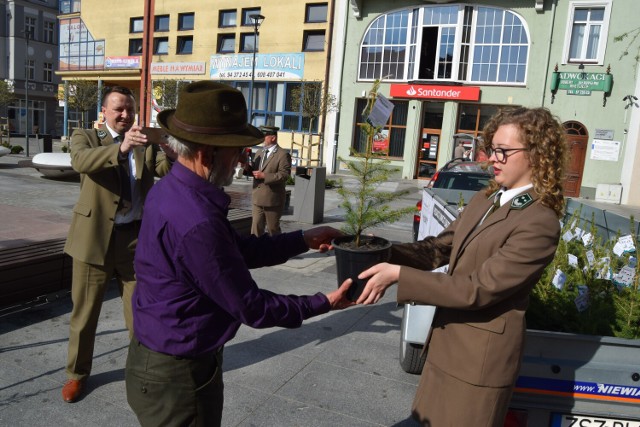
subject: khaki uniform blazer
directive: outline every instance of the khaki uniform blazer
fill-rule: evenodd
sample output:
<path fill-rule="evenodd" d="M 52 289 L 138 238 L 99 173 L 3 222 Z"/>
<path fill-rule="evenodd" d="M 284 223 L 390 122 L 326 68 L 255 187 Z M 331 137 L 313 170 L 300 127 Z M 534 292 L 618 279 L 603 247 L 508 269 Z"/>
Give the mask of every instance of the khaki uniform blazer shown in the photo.
<path fill-rule="evenodd" d="M 253 184 L 252 203 L 255 205 L 268 207 L 281 206 L 285 205 L 286 182 L 291 173 L 291 156 L 287 151 L 276 145 L 271 155 L 265 159 L 265 163 L 261 165 L 262 159 L 266 152 L 264 148 L 257 154 L 253 164 L 254 170 L 259 170 L 263 171 L 265 175 L 264 179 L 254 179 Z"/>
<path fill-rule="evenodd" d="M 427 342 L 427 360 L 448 375 L 473 385 L 488 387 L 513 387 L 519 371 L 526 326 L 524 316 L 529 300 L 529 293 L 540 277 L 544 269 L 553 259 L 560 235 L 560 223 L 554 211 L 542 205 L 532 188 L 525 192 L 532 196 L 533 202 L 523 208 L 514 208 L 515 199 L 499 208 L 479 226 L 476 226 L 493 203 L 483 192 L 476 194 L 457 219 L 437 237 L 430 237 L 420 242 L 393 246 L 391 262 L 402 265 L 399 276 L 397 298 L 400 303 L 430 304 L 438 307 Z M 462 397 L 451 396 L 450 403 L 452 408 L 463 408 Z M 426 271 L 449 263 L 447 274 Z M 429 379 L 426 377 L 426 393 L 439 393 L 429 389 Z"/>
<path fill-rule="evenodd" d="M 115 143 L 109 131 L 104 126 L 99 129 L 78 129 L 73 132 L 71 139 L 71 162 L 73 169 L 81 174 L 80 191 L 79 199 L 73 209 L 73 215 L 64 251 L 75 259 L 90 264 L 103 265 L 113 230 L 115 217 L 120 203 L 121 196 L 122 180 L 129 177 L 122 177 L 118 161 L 119 144 Z M 150 144 L 143 150 L 137 149 L 133 152 L 136 165 L 136 180 L 141 189 L 141 194 L 143 201 L 154 182 L 154 176 L 163 176 L 170 168 L 170 163 L 157 144 Z"/>

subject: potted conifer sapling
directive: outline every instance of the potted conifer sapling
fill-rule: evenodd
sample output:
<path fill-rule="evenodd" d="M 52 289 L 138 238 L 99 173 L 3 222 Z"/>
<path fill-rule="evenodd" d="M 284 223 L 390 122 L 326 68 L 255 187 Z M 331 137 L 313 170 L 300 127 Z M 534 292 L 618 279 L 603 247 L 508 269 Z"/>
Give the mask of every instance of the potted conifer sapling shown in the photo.
<path fill-rule="evenodd" d="M 408 190 L 399 192 L 381 191 L 378 187 L 389 180 L 390 175 L 397 170 L 387 166 L 390 162 L 383 153 L 376 153 L 372 151 L 374 137 L 380 133 L 382 125 L 371 123 L 368 119 L 378 96 L 377 92 L 380 82 L 376 81 L 369 93 L 366 106 L 362 114 L 364 119 L 361 128 L 366 138 L 366 145 L 361 153 L 351 148 L 351 159 L 346 160 L 341 158 L 356 181 L 355 186 L 346 186 L 341 179 L 337 191 L 342 201 L 341 206 L 345 211 L 345 225 L 341 228 L 346 235 L 335 239 L 333 243 L 336 258 L 338 286 L 348 278 L 354 280 L 347 295 L 350 300 L 355 301 L 363 291 L 366 281 L 357 278 L 359 273 L 378 263 L 388 261 L 391 245 L 387 239 L 363 234 L 367 229 L 396 221 L 414 211 L 414 207 L 395 208 L 390 207 L 391 202 L 408 193 Z"/>

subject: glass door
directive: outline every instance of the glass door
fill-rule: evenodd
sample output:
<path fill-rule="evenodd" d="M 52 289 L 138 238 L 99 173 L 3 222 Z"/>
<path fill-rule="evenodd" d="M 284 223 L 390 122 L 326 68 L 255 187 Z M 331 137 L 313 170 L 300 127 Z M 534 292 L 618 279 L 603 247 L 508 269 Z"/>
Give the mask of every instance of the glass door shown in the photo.
<path fill-rule="evenodd" d="M 415 177 L 419 179 L 430 179 L 435 173 L 437 169 L 438 156 L 441 139 L 441 130 L 443 118 L 444 107 L 444 103 L 440 102 L 423 102 L 423 107 L 422 130 L 418 144 L 417 163 Z"/>

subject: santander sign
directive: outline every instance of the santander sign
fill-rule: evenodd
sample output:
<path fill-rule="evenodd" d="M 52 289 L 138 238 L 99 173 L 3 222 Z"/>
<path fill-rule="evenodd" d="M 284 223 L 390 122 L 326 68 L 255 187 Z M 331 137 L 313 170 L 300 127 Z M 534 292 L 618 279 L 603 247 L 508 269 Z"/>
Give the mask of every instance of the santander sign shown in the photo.
<path fill-rule="evenodd" d="M 480 88 L 468 86 L 448 86 L 426 85 L 400 84 L 392 84 L 390 87 L 390 96 L 397 98 L 411 98 L 432 99 L 451 100 L 474 101 L 478 101 L 480 96 Z"/>

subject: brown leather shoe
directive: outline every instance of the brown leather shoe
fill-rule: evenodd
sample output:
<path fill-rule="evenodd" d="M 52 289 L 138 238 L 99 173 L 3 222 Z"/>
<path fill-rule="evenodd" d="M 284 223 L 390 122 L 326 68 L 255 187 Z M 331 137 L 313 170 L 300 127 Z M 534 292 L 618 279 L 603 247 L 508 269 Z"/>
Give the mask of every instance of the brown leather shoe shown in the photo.
<path fill-rule="evenodd" d="M 76 401 L 80 396 L 83 390 L 83 380 L 77 380 L 69 379 L 64 385 L 62 391 L 62 396 L 65 402 L 72 403 Z"/>

